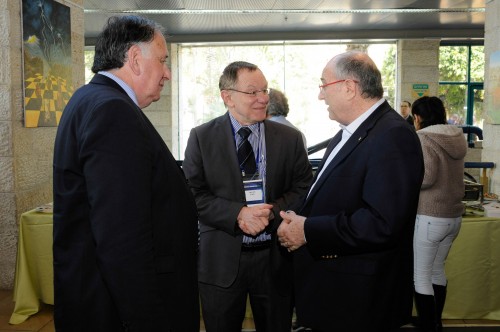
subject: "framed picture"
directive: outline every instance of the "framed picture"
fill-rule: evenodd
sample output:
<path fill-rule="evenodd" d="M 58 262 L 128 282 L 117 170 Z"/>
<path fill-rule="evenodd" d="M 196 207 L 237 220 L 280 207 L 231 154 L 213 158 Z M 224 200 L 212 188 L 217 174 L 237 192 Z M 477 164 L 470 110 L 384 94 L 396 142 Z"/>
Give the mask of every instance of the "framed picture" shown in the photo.
<path fill-rule="evenodd" d="M 72 66 L 70 8 L 52 0 L 22 0 L 23 52 L 24 96 L 24 109 L 25 127 L 50 127 L 57 126 L 64 109 L 73 92 L 72 79 Z"/>

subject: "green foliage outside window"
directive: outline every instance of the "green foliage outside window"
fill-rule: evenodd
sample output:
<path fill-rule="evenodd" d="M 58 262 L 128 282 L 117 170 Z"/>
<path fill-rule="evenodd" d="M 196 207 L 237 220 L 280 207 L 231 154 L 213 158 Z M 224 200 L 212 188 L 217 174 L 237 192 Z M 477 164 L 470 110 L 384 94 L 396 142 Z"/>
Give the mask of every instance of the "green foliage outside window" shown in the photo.
<path fill-rule="evenodd" d="M 439 95 L 446 106 L 450 123 L 461 124 L 459 125 L 467 124 L 482 127 L 484 92 L 482 88 L 482 84 L 484 80 L 484 46 L 458 45 L 460 46 L 441 46 L 439 52 L 439 66 L 440 80 Z M 471 95 L 472 100 L 468 100 L 468 95 Z"/>

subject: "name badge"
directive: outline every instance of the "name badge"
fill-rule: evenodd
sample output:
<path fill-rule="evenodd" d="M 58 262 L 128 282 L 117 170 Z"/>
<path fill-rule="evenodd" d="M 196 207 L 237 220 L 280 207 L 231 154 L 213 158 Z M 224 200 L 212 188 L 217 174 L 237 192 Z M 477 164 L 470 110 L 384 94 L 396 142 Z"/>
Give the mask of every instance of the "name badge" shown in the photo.
<path fill-rule="evenodd" d="M 247 180 L 243 181 L 243 184 L 245 193 L 245 197 L 247 204 L 247 206 L 250 206 L 264 203 L 263 179 L 259 179 L 257 180 Z"/>

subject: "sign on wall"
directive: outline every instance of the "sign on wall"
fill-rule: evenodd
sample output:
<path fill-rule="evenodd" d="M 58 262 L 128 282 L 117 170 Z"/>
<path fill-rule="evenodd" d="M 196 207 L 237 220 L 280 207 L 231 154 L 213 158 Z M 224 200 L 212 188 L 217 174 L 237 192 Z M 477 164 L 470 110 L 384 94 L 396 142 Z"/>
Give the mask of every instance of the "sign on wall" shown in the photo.
<path fill-rule="evenodd" d="M 22 0 L 23 55 L 24 93 L 24 105 L 25 127 L 46 127 L 57 126 L 65 106 L 73 93 L 72 76 L 70 8 L 52 0 Z"/>
<path fill-rule="evenodd" d="M 413 84 L 412 87 L 412 96 L 413 100 L 415 100 L 423 96 L 428 96 L 429 94 L 429 85 L 427 84 Z"/>

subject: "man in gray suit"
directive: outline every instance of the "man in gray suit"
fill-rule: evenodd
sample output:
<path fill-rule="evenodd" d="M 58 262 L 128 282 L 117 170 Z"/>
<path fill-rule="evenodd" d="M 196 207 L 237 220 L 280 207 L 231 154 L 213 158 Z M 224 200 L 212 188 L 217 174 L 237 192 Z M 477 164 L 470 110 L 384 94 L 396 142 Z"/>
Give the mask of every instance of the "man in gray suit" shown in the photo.
<path fill-rule="evenodd" d="M 240 61 L 229 64 L 224 70 L 219 82 L 220 93 L 228 112 L 221 116 L 193 129 L 188 140 L 183 168 L 197 203 L 200 225 L 199 282 L 203 316 L 207 332 L 214 331 L 219 332 L 240 330 L 245 313 L 247 294 L 249 296 L 257 331 L 289 332 L 291 327 L 291 265 L 289 253 L 277 243 L 276 231 L 282 220 L 278 211 L 292 208 L 306 193 L 312 179 L 311 167 L 299 132 L 286 126 L 265 120 L 267 105 L 269 101 L 267 81 L 259 68 L 250 63 Z M 250 151 L 245 151 L 245 157 L 239 157 L 246 144 Z M 241 136 L 241 131 L 247 131 L 247 135 Z"/>

